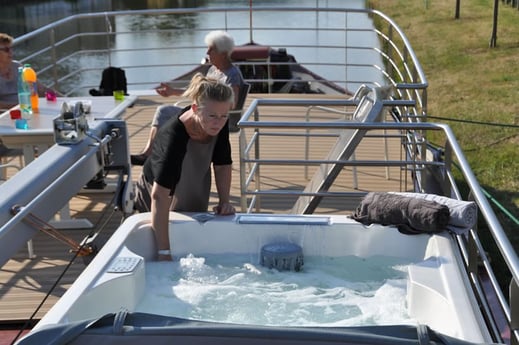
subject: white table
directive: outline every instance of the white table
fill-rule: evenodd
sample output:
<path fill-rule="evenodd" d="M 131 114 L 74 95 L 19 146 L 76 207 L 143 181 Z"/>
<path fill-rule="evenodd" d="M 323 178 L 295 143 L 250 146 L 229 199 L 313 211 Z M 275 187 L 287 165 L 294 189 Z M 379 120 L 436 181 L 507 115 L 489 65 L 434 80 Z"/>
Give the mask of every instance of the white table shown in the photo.
<path fill-rule="evenodd" d="M 40 98 L 39 103 L 39 112 L 34 114 L 32 119 L 28 120 L 29 126 L 27 130 L 15 128 L 15 121 L 10 118 L 9 110 L 0 115 L 0 136 L 6 146 L 23 148 L 25 164 L 30 163 L 34 158 L 35 147 L 41 153 L 54 144 L 54 132 L 53 121 L 60 113 L 63 102 L 69 102 L 83 100 L 88 100 L 92 102 L 91 112 L 87 116 L 88 123 L 96 119 L 109 118 L 113 119 L 121 117 L 125 110 L 135 102 L 137 95 L 125 96 L 124 101 L 117 101 L 111 96 L 89 97 L 58 97 L 56 102 L 49 102 L 44 98 Z"/>
<path fill-rule="evenodd" d="M 87 117 L 89 123 L 97 119 L 113 119 L 120 118 L 127 108 L 133 104 L 136 100 L 137 96 L 133 95 L 129 95 L 122 101 L 117 101 L 111 96 L 87 97 L 58 97 L 56 102 L 47 101 L 44 97 L 39 99 L 39 113 L 34 113 L 32 119 L 28 120 L 29 125 L 29 129 L 15 129 L 15 121 L 10 118 L 9 111 L 3 112 L 0 116 L 0 136 L 7 147 L 14 148 L 23 148 L 25 166 L 35 159 L 35 151 L 42 153 L 51 146 L 55 144 L 54 137 L 54 129 L 53 120 L 60 115 L 61 109 L 63 102 L 69 102 L 83 100 L 87 100 L 92 101 L 91 110 Z M 59 220 L 50 223 L 57 228 L 87 228 L 92 227 L 92 223 L 86 219 L 71 219 L 68 204 L 61 211 Z"/>

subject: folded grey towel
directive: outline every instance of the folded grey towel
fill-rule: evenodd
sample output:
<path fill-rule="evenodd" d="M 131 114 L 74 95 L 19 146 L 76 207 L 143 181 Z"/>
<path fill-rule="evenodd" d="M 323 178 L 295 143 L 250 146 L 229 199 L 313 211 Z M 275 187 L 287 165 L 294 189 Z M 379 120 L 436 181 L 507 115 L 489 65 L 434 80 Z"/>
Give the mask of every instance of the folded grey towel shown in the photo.
<path fill-rule="evenodd" d="M 368 225 L 374 223 L 397 226 L 399 231 L 406 234 L 437 233 L 445 230 L 449 220 L 449 208 L 436 202 L 422 199 L 381 192 L 369 192 L 362 200 L 360 205 L 352 215 L 352 218 L 364 224 Z"/>
<path fill-rule="evenodd" d="M 472 202 L 454 199 L 434 194 L 412 193 L 408 192 L 404 193 L 400 192 L 394 192 L 398 195 L 423 199 L 436 202 L 449 207 L 450 215 L 447 229 L 459 234 L 463 234 L 467 232 L 475 226 L 477 221 L 477 215 L 478 211 L 477 204 Z"/>

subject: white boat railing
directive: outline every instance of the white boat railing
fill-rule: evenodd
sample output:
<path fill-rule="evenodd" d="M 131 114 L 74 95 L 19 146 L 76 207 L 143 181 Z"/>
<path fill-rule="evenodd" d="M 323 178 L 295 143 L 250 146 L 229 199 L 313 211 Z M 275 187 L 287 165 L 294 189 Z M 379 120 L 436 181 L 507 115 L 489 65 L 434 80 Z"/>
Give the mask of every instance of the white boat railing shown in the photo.
<path fill-rule="evenodd" d="M 196 67 L 198 63 L 192 59 L 194 53 L 201 58 L 205 56 L 206 48 L 202 39 L 210 30 L 226 30 L 234 36 L 237 44 L 244 44 L 252 41 L 276 48 L 286 48 L 288 53 L 295 56 L 299 64 L 314 72 L 327 81 L 337 84 L 350 90 L 355 90 L 362 84 L 373 86 L 394 85 L 401 99 L 414 99 L 417 104 L 410 116 L 424 116 L 427 112 L 427 80 L 406 36 L 393 20 L 377 10 L 316 7 L 252 7 L 231 8 L 205 8 L 117 11 L 111 12 L 78 14 L 60 20 L 15 39 L 15 57 L 23 63 L 31 63 L 36 69 L 42 82 L 66 95 L 85 95 L 90 88 L 98 88 L 102 70 L 109 66 L 121 67 L 126 71 L 129 89 L 138 90 L 151 89 L 161 82 L 181 75 Z M 169 37 L 180 37 L 187 29 L 196 41 L 183 41 L 168 45 Z M 273 82 L 270 73 L 264 79 L 246 80 L 251 83 L 267 82 L 270 86 Z M 222 16 L 220 21 L 203 20 L 207 14 Z M 164 40 L 145 40 L 146 35 L 160 35 Z M 292 18 L 288 20 L 271 20 L 261 22 L 258 13 L 263 18 Z M 296 22 L 298 17 L 307 18 L 301 23 Z M 271 71 L 270 64 L 266 70 Z"/>
<path fill-rule="evenodd" d="M 461 200 L 475 201 L 478 205 L 480 217 L 479 227 L 491 234 L 511 277 L 509 291 L 504 291 L 500 286 L 487 255 L 489 243 L 481 244 L 477 228 L 472 229 L 467 236 L 454 235 L 460 248 L 471 282 L 490 331 L 498 342 L 504 342 L 502 336 L 510 329 L 512 333 L 512 344 L 517 344 L 517 319 L 519 311 L 519 259 L 471 169 L 450 127 L 444 124 L 399 122 L 398 116 L 394 122 L 363 123 L 344 120 L 344 111 L 337 112 L 337 118 L 324 120 L 318 116 L 309 119 L 305 116 L 307 107 L 324 107 L 328 113 L 331 107 L 342 109 L 353 106 L 351 100 L 277 99 L 254 99 L 240 121 L 240 156 L 241 212 L 251 213 L 262 209 L 262 199 L 268 198 L 271 203 L 276 198 L 299 197 L 303 195 L 322 197 L 327 200 L 336 199 L 346 205 L 358 205 L 361 197 L 366 194 L 365 190 L 376 191 L 372 185 L 358 187 L 356 180 L 341 179 L 339 188 L 319 191 L 315 193 L 304 192 L 302 188 L 291 185 L 284 189 L 272 184 L 273 177 L 262 175 L 262 168 L 277 166 L 289 169 L 295 166 L 304 169 L 325 164 L 340 164 L 351 170 L 369 167 L 382 169 L 398 167 L 401 176 L 391 176 L 392 180 L 399 180 L 400 191 L 428 192 L 431 187 L 431 173 L 437 173 L 432 183 L 442 195 Z M 400 140 L 400 159 L 394 159 L 395 154 L 388 158 L 357 159 L 353 157 L 347 160 L 335 161 L 315 157 L 294 159 L 294 155 L 308 151 L 308 147 L 300 148 L 302 139 L 293 146 L 283 146 L 275 157 L 263 157 L 261 146 L 271 138 L 277 136 L 306 138 L 306 145 L 313 145 L 311 141 L 324 136 L 338 137 L 337 132 L 360 129 L 369 132 L 365 137 L 383 138 L 389 140 Z M 300 120 L 286 119 L 274 120 L 272 113 L 262 118 L 262 110 L 266 107 L 301 107 Z M 423 132 L 438 132 L 446 144 L 444 148 L 439 150 L 441 158 L 431 158 L 430 150 L 423 142 Z M 456 182 L 452 172 L 454 165 L 459 166 L 463 180 Z M 384 107 L 392 109 L 401 105 L 395 101 L 384 101 Z M 461 183 L 467 186 L 467 194 L 462 194 L 457 186 Z M 506 326 L 501 325 L 502 318 L 506 318 Z"/>

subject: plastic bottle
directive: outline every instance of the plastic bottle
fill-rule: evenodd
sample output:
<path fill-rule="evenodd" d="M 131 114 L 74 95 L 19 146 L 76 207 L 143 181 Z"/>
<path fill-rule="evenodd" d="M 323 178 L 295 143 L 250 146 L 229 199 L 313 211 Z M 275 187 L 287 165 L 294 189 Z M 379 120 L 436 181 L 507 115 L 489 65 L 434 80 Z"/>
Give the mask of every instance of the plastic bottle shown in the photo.
<path fill-rule="evenodd" d="M 18 67 L 18 92 L 19 106 L 22 114 L 22 119 L 32 119 L 32 108 L 30 100 L 30 92 L 28 83 L 24 80 L 23 67 Z"/>
<path fill-rule="evenodd" d="M 30 64 L 25 64 L 23 70 L 25 81 L 28 83 L 30 91 L 30 96 L 31 104 L 33 112 L 38 112 L 39 104 L 39 97 L 37 87 L 37 75 L 35 71 L 31 66 Z"/>

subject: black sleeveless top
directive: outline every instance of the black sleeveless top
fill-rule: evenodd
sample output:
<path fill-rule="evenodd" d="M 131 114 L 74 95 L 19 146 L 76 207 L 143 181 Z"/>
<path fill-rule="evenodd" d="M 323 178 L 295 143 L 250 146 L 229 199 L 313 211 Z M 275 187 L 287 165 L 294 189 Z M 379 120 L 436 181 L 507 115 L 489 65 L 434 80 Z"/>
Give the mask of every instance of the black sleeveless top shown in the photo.
<path fill-rule="evenodd" d="M 146 161 L 143 168 L 143 172 L 146 179 L 149 183 L 157 182 L 160 185 L 171 190 L 172 196 L 181 178 L 185 157 L 188 152 L 188 142 L 190 147 L 189 152 L 190 157 L 185 160 L 191 162 L 190 173 L 191 175 L 193 169 L 198 171 L 199 177 L 208 173 L 210 178 L 210 166 L 212 162 L 215 165 L 227 165 L 232 164 L 231 149 L 229 138 L 229 132 L 227 123 L 222 129 L 219 134 L 207 143 L 202 143 L 191 140 L 184 125 L 179 119 L 180 115 L 172 118 L 163 125 L 159 129 L 154 140 L 152 154 Z M 191 181 L 188 185 L 195 185 L 203 181 L 197 181 L 195 176 L 189 175 L 183 177 Z M 183 112 L 187 111 L 190 108 L 186 108 Z"/>

